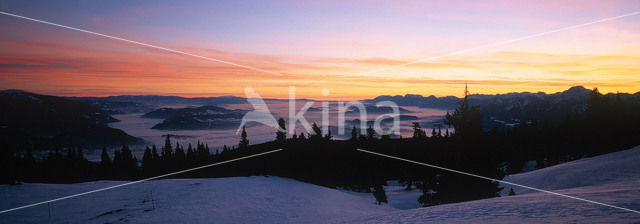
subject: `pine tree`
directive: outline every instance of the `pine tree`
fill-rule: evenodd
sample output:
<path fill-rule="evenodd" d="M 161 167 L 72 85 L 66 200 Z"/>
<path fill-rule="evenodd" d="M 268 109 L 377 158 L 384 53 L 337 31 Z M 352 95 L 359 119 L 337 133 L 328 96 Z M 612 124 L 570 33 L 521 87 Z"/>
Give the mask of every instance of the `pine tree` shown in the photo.
<path fill-rule="evenodd" d="M 425 131 L 423 130 L 422 129 L 419 122 L 413 122 L 413 136 L 411 136 L 415 139 L 422 139 L 426 137 Z"/>
<path fill-rule="evenodd" d="M 374 140 L 375 138 L 375 131 L 371 126 L 370 124 L 366 131 L 367 135 L 367 140 Z"/>
<path fill-rule="evenodd" d="M 186 154 L 186 159 L 188 163 L 193 163 L 196 159 L 196 154 L 194 150 L 193 149 L 192 145 L 189 142 Z"/>
<path fill-rule="evenodd" d="M 151 150 L 153 163 L 154 165 L 154 169 L 157 169 L 159 165 L 161 157 L 160 156 L 158 153 L 157 149 L 155 145 L 153 145 Z"/>
<path fill-rule="evenodd" d="M 510 196 L 516 195 L 516 194 L 513 189 L 514 188 L 511 188 L 509 193 L 507 194 Z"/>
<path fill-rule="evenodd" d="M 114 171 L 118 172 L 117 173 L 117 177 L 121 177 L 122 175 L 121 173 L 123 169 L 123 163 L 122 154 L 120 150 L 115 150 L 114 153 L 113 161 L 113 165 Z"/>
<path fill-rule="evenodd" d="M 468 99 L 469 94 L 466 84 L 465 87 L 465 91 L 463 101 L 460 102 L 459 108 L 456 109 L 453 114 L 446 113 L 445 119 L 445 124 L 449 125 L 454 127 L 455 131 L 454 136 L 458 136 L 464 139 L 468 139 L 478 135 L 482 132 L 482 114 L 477 106 L 470 106 Z"/>
<path fill-rule="evenodd" d="M 71 160 L 75 160 L 76 156 L 75 149 L 73 147 L 69 147 L 67 151 L 67 159 Z"/>
<path fill-rule="evenodd" d="M 105 168 L 107 168 L 111 166 L 112 162 L 107 152 L 106 147 L 107 146 L 103 147 L 101 154 L 101 160 L 100 165 Z"/>
<path fill-rule="evenodd" d="M 175 165 L 177 168 L 181 168 L 184 167 L 186 160 L 185 152 L 183 147 L 177 143 L 176 144 L 176 148 L 174 156 L 174 161 Z"/>
<path fill-rule="evenodd" d="M 27 177 L 34 177 L 35 175 L 36 170 L 35 170 L 37 163 L 34 157 L 33 156 L 32 151 L 30 147 L 29 146 L 26 150 L 26 152 L 22 159 L 22 162 L 24 166 L 24 172 Z"/>
<path fill-rule="evenodd" d="M 333 136 L 332 136 L 330 128 L 327 133 L 324 137 L 324 139 L 329 140 L 331 140 Z"/>
<path fill-rule="evenodd" d="M 315 122 L 312 125 L 312 132 L 309 137 L 311 139 L 321 139 L 322 137 L 322 132 L 321 130 Z"/>
<path fill-rule="evenodd" d="M 381 185 L 375 185 L 374 187 L 373 194 L 375 198 L 378 205 L 379 205 L 382 203 L 388 203 L 387 196 L 386 198 L 386 193 Z"/>
<path fill-rule="evenodd" d="M 170 136 L 171 135 L 167 135 L 165 140 L 165 144 L 163 148 L 162 149 L 162 160 L 167 161 L 168 161 L 172 158 L 173 152 L 173 147 L 171 143 Z"/>
<path fill-rule="evenodd" d="M 306 138 L 303 132 L 301 132 L 298 138 L 301 140 L 306 140 Z"/>
<path fill-rule="evenodd" d="M 239 143 L 239 149 L 247 149 L 249 145 L 249 142 L 247 138 L 247 134 L 244 126 L 243 126 L 241 135 L 241 139 Z"/>
<path fill-rule="evenodd" d="M 78 148 L 76 152 L 76 156 L 79 160 L 83 161 L 87 160 L 84 157 L 83 148 L 80 146 L 78 146 Z"/>
<path fill-rule="evenodd" d="M 121 170 L 122 174 L 121 172 L 122 177 L 129 179 L 134 178 L 136 174 L 137 164 L 137 159 L 133 156 L 132 152 L 127 145 L 123 145 L 121 151 L 115 151 L 119 153 L 120 153 L 120 159 L 117 165 L 114 157 L 114 165 L 117 169 Z"/>
<path fill-rule="evenodd" d="M 150 148 L 147 146 L 145 149 L 142 160 L 142 169 L 145 174 L 150 174 L 153 166 L 153 156 Z"/>
<path fill-rule="evenodd" d="M 358 134 L 357 130 L 355 126 L 352 127 L 351 136 L 351 140 L 353 141 L 357 141 L 358 139 Z"/>
<path fill-rule="evenodd" d="M 278 123 L 278 127 L 279 127 L 276 134 L 276 140 L 280 142 L 282 142 L 286 140 L 286 132 L 285 121 L 283 118 L 279 118 Z"/>

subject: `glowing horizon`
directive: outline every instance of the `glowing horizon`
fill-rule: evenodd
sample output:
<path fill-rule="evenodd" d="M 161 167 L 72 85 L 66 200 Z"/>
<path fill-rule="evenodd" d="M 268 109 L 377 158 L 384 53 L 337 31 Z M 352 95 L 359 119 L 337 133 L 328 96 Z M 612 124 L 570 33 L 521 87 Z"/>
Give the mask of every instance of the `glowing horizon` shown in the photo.
<path fill-rule="evenodd" d="M 356 2 L 325 3 L 309 2 L 226 2 L 198 4 L 164 1 L 149 3 L 139 2 L 134 4 L 68 2 L 64 4 L 41 2 L 6 2 L 0 5 L 1 10 L 188 52 L 281 73 L 281 77 L 94 36 L 0 15 L 3 34 L 0 39 L 0 89 L 19 89 L 44 94 L 62 96 L 171 95 L 190 97 L 219 96 L 244 96 L 244 86 L 251 86 L 264 98 L 287 98 L 289 85 L 296 86 L 299 98 L 342 100 L 364 99 L 384 95 L 398 95 L 413 94 L 443 96 L 461 96 L 465 83 L 469 83 L 471 93 L 490 94 L 517 92 L 558 92 L 579 85 L 589 88 L 597 87 L 603 92 L 637 93 L 640 88 L 640 15 L 602 23 L 537 38 L 369 74 L 360 73 L 425 58 L 640 10 L 640 5 L 635 1 L 602 2 L 598 1 L 560 3 L 552 1 L 514 3 L 510 1 L 490 1 L 481 3 L 455 2 L 399 2 L 362 5 Z M 319 94 L 324 87 L 332 92 L 327 98 Z"/>

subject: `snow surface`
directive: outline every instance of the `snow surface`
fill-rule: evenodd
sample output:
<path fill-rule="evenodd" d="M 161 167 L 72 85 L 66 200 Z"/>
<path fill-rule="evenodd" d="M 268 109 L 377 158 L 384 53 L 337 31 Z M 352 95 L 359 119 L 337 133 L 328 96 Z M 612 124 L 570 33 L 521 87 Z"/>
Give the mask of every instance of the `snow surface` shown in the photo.
<path fill-rule="evenodd" d="M 524 173 L 507 176 L 502 180 L 528 186 L 548 190 L 565 189 L 586 186 L 601 185 L 611 183 L 629 182 L 628 183 L 640 181 L 640 146 L 632 149 L 578 160 Z M 524 189 L 526 188 L 512 187 L 516 193 L 525 193 L 534 192 L 534 190 Z M 502 195 L 507 195 L 512 185 L 503 185 Z"/>
<path fill-rule="evenodd" d="M 357 223 L 422 223 L 426 222 L 447 223 L 596 223 L 640 223 L 640 214 L 559 196 L 520 188 L 513 187 L 517 195 L 475 201 L 451 204 L 394 212 L 351 220 Z M 503 180 L 515 183 L 608 204 L 635 210 L 640 210 L 640 146 L 632 149 L 574 161 L 525 173 L 508 176 Z M 502 193 L 507 194 L 512 185 L 501 184 L 505 188 Z"/>
<path fill-rule="evenodd" d="M 336 190 L 279 177 L 233 177 L 214 179 L 169 179 L 145 182 L 51 203 L 51 218 L 49 218 L 47 205 L 42 205 L 0 214 L 0 223 L 119 223 L 123 222 L 138 223 L 316 223 L 339 222 L 369 215 L 385 213 L 396 210 L 386 205 L 379 206 L 374 204 L 374 200 L 369 200 Z M 0 209 L 6 209 L 123 183 L 118 181 L 99 181 L 75 184 L 23 184 L 11 186 L 0 186 Z"/>
<path fill-rule="evenodd" d="M 407 191 L 406 186 L 401 184 L 396 180 L 387 181 L 387 186 L 383 186 L 388 201 L 387 205 L 393 208 L 404 210 L 409 209 L 421 208 L 423 206 L 418 202 L 418 198 L 422 195 L 422 191 L 412 186 L 412 189 Z M 350 191 L 346 190 L 342 190 L 343 192 L 358 196 L 366 199 L 371 201 L 375 201 L 375 198 L 372 193 L 358 192 Z"/>
<path fill-rule="evenodd" d="M 390 203 L 376 206 L 372 194 L 348 192 L 327 188 L 279 177 L 234 177 L 214 179 L 169 179 L 145 182 L 56 202 L 50 204 L 51 217 L 46 205 L 0 214 L 0 223 L 194 223 L 426 223 L 636 223 L 640 223 L 640 214 L 554 195 L 514 187 L 517 195 L 475 201 L 412 209 L 417 206 L 415 199 L 419 196 L 419 190 L 406 191 L 395 181 L 389 181 L 386 189 Z M 507 181 L 640 211 L 640 146 L 628 150 L 566 163 L 551 167 L 506 177 Z M 97 181 L 77 184 L 25 184 L 0 186 L 0 210 L 6 209 L 123 183 L 118 181 Z M 512 186 L 506 186 L 504 193 Z"/>

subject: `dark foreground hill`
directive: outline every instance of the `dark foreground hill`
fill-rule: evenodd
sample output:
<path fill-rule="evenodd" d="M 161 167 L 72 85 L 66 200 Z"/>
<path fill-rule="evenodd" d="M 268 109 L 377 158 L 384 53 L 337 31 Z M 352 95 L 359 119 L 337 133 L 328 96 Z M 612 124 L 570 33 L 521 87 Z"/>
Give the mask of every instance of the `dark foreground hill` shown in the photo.
<path fill-rule="evenodd" d="M 108 127 L 107 123 L 119 121 L 103 111 L 84 103 L 53 96 L 42 95 L 16 90 L 6 90 L 0 92 L 0 131 L 4 145 L 25 146 L 37 149 L 64 146 L 95 146 L 129 144 L 137 142 L 141 140 L 127 134 L 121 130 Z"/>

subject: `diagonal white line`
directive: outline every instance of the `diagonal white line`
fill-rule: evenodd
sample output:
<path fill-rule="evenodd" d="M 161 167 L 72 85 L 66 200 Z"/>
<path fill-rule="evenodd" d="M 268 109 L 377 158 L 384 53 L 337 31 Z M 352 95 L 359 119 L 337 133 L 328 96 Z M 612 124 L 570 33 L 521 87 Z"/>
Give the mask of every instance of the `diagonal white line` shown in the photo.
<path fill-rule="evenodd" d="M 559 193 L 519 184 L 487 177 L 461 171 L 451 169 L 439 166 L 429 164 L 410 160 L 398 157 L 388 155 L 374 152 L 361 149 L 356 149 L 356 150 L 367 153 L 380 156 L 394 159 L 407 162 L 425 166 L 443 170 L 456 173 L 474 177 L 488 180 L 497 182 L 528 189 L 546 193 L 573 199 L 587 202 L 600 205 L 609 207 L 623 210 L 640 214 L 640 211 L 635 210 L 617 206 L 586 199 Z"/>
<path fill-rule="evenodd" d="M 356 73 L 355 75 L 362 75 L 374 73 L 393 69 L 409 65 L 437 59 L 445 57 L 450 56 L 461 54 L 469 52 L 498 46 L 520 41 L 530 39 L 560 32 L 579 28 L 596 24 L 600 23 L 632 16 L 639 15 L 640 11 L 635 11 L 630 13 L 625 14 L 601 19 L 593 21 L 575 25 L 568 26 L 547 31 L 543 32 L 520 37 L 488 44 L 483 45 L 471 48 L 454 51 L 440 55 L 419 59 L 396 65 L 384 67 L 379 69 L 372 70 L 365 72 Z"/>
<path fill-rule="evenodd" d="M 282 76 L 282 74 L 258 68 L 227 61 L 199 55 L 178 50 L 168 48 L 146 43 L 123 38 L 105 34 L 78 28 L 73 27 L 51 22 L 33 18 L 10 13 L 2 11 L 0 11 L 0 14 L 36 22 L 55 26 L 85 33 L 108 38 L 121 41 L 152 48 L 170 52 L 194 57 L 206 60 L 225 64 L 257 71 L 274 75 Z"/>
<path fill-rule="evenodd" d="M 276 152 L 282 151 L 284 149 L 277 149 L 275 150 L 269 151 L 248 156 L 238 158 L 216 163 L 206 165 L 175 172 L 153 177 L 121 184 L 103 188 L 94 190 L 72 195 L 67 196 L 45 201 L 31 204 L 10 209 L 0 211 L 0 214 L 8 212 L 26 208 L 44 204 L 62 200 L 76 197 L 89 194 L 125 186 L 143 182 L 151 180 L 165 177 L 183 173 L 205 168 L 223 164 L 241 160 L 250 158 L 264 155 Z"/>

